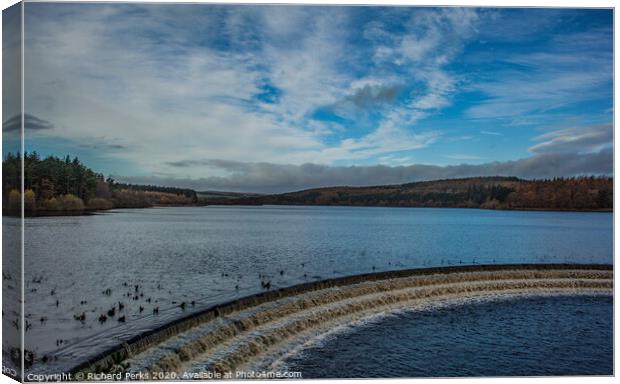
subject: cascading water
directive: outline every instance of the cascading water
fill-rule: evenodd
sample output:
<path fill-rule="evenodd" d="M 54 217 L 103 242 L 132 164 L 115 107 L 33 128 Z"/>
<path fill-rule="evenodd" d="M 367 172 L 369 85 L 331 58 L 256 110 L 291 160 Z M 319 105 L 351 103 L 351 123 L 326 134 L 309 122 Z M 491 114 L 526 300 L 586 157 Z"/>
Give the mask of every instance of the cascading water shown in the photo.
<path fill-rule="evenodd" d="M 406 308 L 451 299 L 497 295 L 570 293 L 598 293 L 611 294 L 613 289 L 613 272 L 611 266 L 591 265 L 506 265 L 455 267 L 406 270 L 354 276 L 304 284 L 251 296 L 220 305 L 135 338 L 107 353 L 77 367 L 73 372 L 198 372 L 202 371 L 225 372 L 242 369 L 263 369 L 271 367 L 291 348 L 334 327 L 352 322 L 371 315 L 401 308 Z"/>

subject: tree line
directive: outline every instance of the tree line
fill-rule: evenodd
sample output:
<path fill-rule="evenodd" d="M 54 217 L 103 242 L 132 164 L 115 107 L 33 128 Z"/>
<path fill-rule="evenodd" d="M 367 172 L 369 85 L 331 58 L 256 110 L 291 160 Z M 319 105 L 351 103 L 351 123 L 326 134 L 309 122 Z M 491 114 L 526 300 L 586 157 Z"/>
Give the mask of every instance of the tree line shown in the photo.
<path fill-rule="evenodd" d="M 196 194 L 193 190 L 168 187 L 138 185 L 119 183 L 111 178 L 105 178 L 103 174 L 95 172 L 86 166 L 76 157 L 67 156 L 63 158 L 52 156 L 43 158 L 35 151 L 23 155 L 24 175 L 24 207 L 27 214 L 61 214 L 80 213 L 86 210 L 96 210 L 118 208 L 150 207 L 156 205 L 182 205 L 195 204 L 197 200 Z M 3 205 L 5 213 L 16 214 L 21 211 L 21 161 L 20 154 L 8 153 L 3 160 Z"/>
<path fill-rule="evenodd" d="M 566 178 L 562 177 L 538 180 L 524 180 L 513 177 L 484 177 L 430 181 L 395 185 L 363 187 L 341 187 L 321 188 L 282 194 L 235 200 L 231 204 L 280 204 L 303 205 L 336 205 L 369 206 L 476 208 L 499 209 L 584 210 L 611 210 L 613 206 L 613 179 L 608 177 L 582 176 Z M 220 200 L 217 204 L 226 204 Z"/>
<path fill-rule="evenodd" d="M 467 208 L 564 210 L 611 210 L 613 206 L 613 178 L 604 176 L 588 176 L 534 180 L 524 180 L 513 177 L 480 177 L 419 182 L 396 185 L 387 185 L 363 187 L 340 187 L 318 188 L 296 192 L 272 195 L 259 195 L 209 192 L 197 194 L 194 190 L 170 187 L 120 183 L 88 168 L 78 158 L 49 156 L 43 159 L 35 151 L 24 155 L 24 207 L 27 214 L 69 214 L 101 209 L 150 207 L 156 205 L 260 205 L 264 204 L 297 205 L 328 205 Z M 5 213 L 18 214 L 21 210 L 21 155 L 9 153 L 3 161 L 3 205 Z"/>

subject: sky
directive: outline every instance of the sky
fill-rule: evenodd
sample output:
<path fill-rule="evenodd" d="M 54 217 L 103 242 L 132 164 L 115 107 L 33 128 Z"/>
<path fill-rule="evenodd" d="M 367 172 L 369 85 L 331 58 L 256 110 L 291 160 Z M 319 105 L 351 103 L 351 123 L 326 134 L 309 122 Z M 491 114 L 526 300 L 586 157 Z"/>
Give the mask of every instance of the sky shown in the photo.
<path fill-rule="evenodd" d="M 77 156 L 94 170 L 122 181 L 216 190 L 270 193 L 325 186 L 391 184 L 442 178 L 497 175 L 536 178 L 613 173 L 613 13 L 606 9 L 358 7 L 316 6 L 269 6 L 186 4 L 64 4 L 26 3 L 24 56 L 26 149 L 44 155 Z M 3 103 L 3 134 L 6 140 L 19 132 L 19 104 Z M 4 41 L 3 61 L 17 51 Z M 11 93 L 11 83 L 4 82 L 4 94 Z"/>

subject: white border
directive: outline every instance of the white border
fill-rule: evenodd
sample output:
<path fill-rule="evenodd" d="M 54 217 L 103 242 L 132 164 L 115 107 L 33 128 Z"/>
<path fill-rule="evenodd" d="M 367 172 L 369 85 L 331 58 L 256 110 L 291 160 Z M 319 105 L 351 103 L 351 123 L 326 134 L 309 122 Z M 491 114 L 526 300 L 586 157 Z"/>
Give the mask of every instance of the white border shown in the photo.
<path fill-rule="evenodd" d="M 229 0 L 207 1 L 152 0 L 146 1 L 132 1 L 138 3 L 180 3 L 273 4 L 368 5 L 425 6 L 465 6 L 488 7 L 549 7 L 572 8 L 615 8 L 616 1 L 604 0 L 576 1 L 542 0 L 498 1 L 480 0 L 476 1 L 452 0 L 415 1 L 409 0 L 357 0 L 314 0 L 305 2 L 296 0 L 285 1 L 281 0 L 247 0 L 235 1 Z M 552 384 L 561 383 L 610 383 L 615 382 L 614 378 L 602 377 L 578 377 L 526 378 L 521 377 L 517 378 L 481 378 L 471 379 L 467 378 L 449 379 L 415 379 L 415 383 L 424 383 L 451 382 L 455 381 L 466 384 L 480 382 L 514 384 L 543 382 Z M 614 304 L 614 368 L 620 367 L 617 350 L 619 337 L 617 332 L 618 306 Z M 615 264 L 615 256 L 620 249 L 620 245 L 615 240 L 620 231 L 614 214 L 614 266 Z M 413 383 L 413 379 L 380 379 L 376 382 L 405 383 Z M 614 53 L 618 51 L 618 32 L 615 26 L 615 9 L 614 10 Z M 0 7 L 4 9 L 18 2 L 14 0 L 0 0 Z M 341 380 L 303 380 L 303 383 L 331 383 L 337 382 Z M 614 206 L 618 207 L 618 185 L 614 179 Z M 6 376 L 0 374 L 0 384 L 16 382 Z M 614 170 L 619 169 L 620 159 L 614 155 Z M 614 55 L 614 78 L 619 74 Z M 22 114 L 23 112 L 24 95 L 23 75 L 22 78 Z M 65 0 L 64 2 L 103 2 L 105 1 L 89 1 Z M 614 80 L 614 111 L 615 107 L 616 85 Z M 273 381 L 251 381 L 255 383 L 273 383 Z M 109 0 L 104 2 L 127 2 L 122 0 Z M 367 380 L 347 380 L 347 382 L 362 382 Z M 45 2 L 41 0 L 26 0 L 26 2 Z M 614 149 L 618 143 L 614 134 Z M 22 326 L 24 310 L 22 302 Z M 24 27 L 22 14 L 22 37 Z M 0 42 L 2 38 L 2 32 L 0 27 Z M 22 275 L 22 296 L 24 279 Z M 614 112 L 614 126 L 616 122 L 616 116 Z M 1 304 L 1 286 L 0 288 L 0 306 Z M 22 40 L 22 56 L 23 54 L 23 38 Z M 2 196 L 2 192 L 0 187 L 0 199 Z M 22 274 L 23 272 L 23 256 L 22 258 Z M 0 102 L 0 117 L 2 107 Z M 2 240 L 0 232 L 0 245 Z M 2 339 L 0 333 L 0 344 Z M 0 70 L 2 65 L 0 60 Z M 247 383 L 247 381 L 237 383 Z"/>

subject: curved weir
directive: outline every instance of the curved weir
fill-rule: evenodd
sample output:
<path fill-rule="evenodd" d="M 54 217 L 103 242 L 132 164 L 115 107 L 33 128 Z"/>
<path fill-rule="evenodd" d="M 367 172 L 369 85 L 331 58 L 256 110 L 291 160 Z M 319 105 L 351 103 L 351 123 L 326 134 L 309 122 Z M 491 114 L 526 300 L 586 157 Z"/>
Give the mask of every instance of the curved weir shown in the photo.
<path fill-rule="evenodd" d="M 450 267 L 404 270 L 358 275 L 302 284 L 250 296 L 215 306 L 134 338 L 111 350 L 76 367 L 72 372 L 203 372 L 207 371 L 222 372 L 245 369 L 273 368 L 291 348 L 340 325 L 347 324 L 371 315 L 454 299 L 503 295 L 550 294 L 613 293 L 613 267 L 608 265 L 524 264 Z"/>

